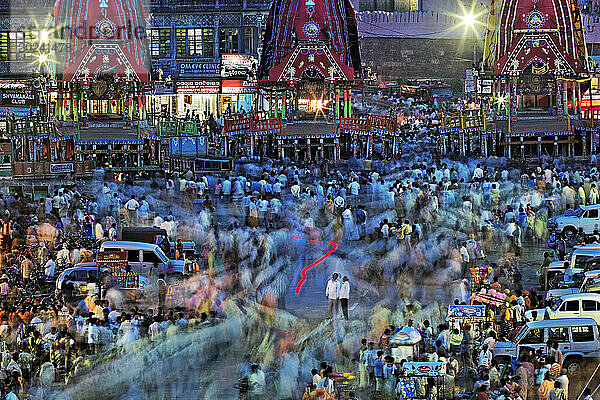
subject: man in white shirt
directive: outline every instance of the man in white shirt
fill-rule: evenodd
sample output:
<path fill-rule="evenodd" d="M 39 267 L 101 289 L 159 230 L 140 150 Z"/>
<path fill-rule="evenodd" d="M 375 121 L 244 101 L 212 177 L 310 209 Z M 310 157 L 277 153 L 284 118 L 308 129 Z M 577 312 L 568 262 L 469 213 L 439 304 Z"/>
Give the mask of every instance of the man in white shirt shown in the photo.
<path fill-rule="evenodd" d="M 479 182 L 483 179 L 484 173 L 483 169 L 482 169 L 480 164 L 477 164 L 477 166 L 474 171 L 473 176 L 473 181 L 478 182 Z"/>
<path fill-rule="evenodd" d="M 300 195 L 301 188 L 297 181 L 291 188 L 291 194 L 296 198 L 298 198 Z"/>
<path fill-rule="evenodd" d="M 252 364 L 251 369 L 251 373 L 248 378 L 248 383 L 250 387 L 249 392 L 254 396 L 258 395 L 262 395 L 265 393 L 266 385 L 265 376 L 263 371 L 259 368 L 257 364 Z"/>
<path fill-rule="evenodd" d="M 348 314 L 348 307 L 350 288 L 349 282 L 349 278 L 346 276 L 344 276 L 341 284 L 339 297 L 342 310 L 342 314 L 347 321 L 349 319 Z"/>
<path fill-rule="evenodd" d="M 44 267 L 44 272 L 47 277 L 54 277 L 55 271 L 55 262 L 53 258 L 54 257 L 50 257 L 46 263 Z"/>
<path fill-rule="evenodd" d="M 135 198 L 135 195 L 131 195 L 131 198 L 125 204 L 125 209 L 127 213 L 127 221 L 128 225 L 131 224 L 136 214 L 136 210 L 139 208 L 139 204 Z"/>
<path fill-rule="evenodd" d="M 338 302 L 340 291 L 341 286 L 338 278 L 338 273 L 333 273 L 332 278 L 328 281 L 326 291 L 326 296 L 328 300 L 329 304 L 329 317 L 332 318 L 338 313 Z"/>

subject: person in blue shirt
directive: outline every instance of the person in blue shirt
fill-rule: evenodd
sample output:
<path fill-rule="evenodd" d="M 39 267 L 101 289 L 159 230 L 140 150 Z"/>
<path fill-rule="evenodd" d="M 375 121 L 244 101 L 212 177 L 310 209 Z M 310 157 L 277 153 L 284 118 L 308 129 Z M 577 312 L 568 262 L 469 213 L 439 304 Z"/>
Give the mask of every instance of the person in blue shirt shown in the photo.
<path fill-rule="evenodd" d="M 573 270 L 570 263 L 568 261 L 564 263 L 565 268 L 566 267 L 564 275 L 564 282 L 573 282 Z"/>
<path fill-rule="evenodd" d="M 374 373 L 376 385 L 375 389 L 377 393 L 382 391 L 384 387 L 383 372 L 383 362 L 382 360 L 384 352 L 382 350 L 378 350 L 380 351 L 377 351 L 377 357 L 374 362 Z"/>
<path fill-rule="evenodd" d="M 203 210 L 203 200 L 200 195 L 201 194 L 197 194 L 196 197 L 197 198 L 193 200 L 193 205 L 196 212 L 199 213 Z"/>

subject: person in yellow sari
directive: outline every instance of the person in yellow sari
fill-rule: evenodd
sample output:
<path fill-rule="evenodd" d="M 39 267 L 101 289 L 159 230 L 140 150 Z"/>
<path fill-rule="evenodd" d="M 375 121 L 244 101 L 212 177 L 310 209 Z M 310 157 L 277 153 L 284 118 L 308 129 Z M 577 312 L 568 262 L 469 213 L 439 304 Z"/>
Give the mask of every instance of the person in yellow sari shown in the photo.
<path fill-rule="evenodd" d="M 554 382 L 551 378 L 549 372 L 546 372 L 544 379 L 538 389 L 539 400 L 547 400 L 550 392 L 550 390 L 554 389 Z"/>

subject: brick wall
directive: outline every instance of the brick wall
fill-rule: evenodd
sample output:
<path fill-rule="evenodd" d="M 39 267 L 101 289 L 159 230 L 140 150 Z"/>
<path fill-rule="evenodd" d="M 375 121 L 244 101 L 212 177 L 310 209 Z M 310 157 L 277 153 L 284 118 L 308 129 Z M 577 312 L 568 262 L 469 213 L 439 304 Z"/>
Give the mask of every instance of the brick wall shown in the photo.
<path fill-rule="evenodd" d="M 473 40 L 440 39 L 404 38 L 384 38 L 364 37 L 361 42 L 361 52 L 363 65 L 371 68 L 378 76 L 379 80 L 400 80 L 424 78 L 457 79 L 465 79 L 465 70 L 473 66 Z M 477 47 L 477 56 L 480 60 L 482 56 L 481 45 Z"/>

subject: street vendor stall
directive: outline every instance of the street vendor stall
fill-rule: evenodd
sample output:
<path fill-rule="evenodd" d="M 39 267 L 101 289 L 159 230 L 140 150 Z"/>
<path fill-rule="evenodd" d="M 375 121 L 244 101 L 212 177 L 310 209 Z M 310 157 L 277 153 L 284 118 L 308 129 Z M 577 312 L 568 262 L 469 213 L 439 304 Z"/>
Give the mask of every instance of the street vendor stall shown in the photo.
<path fill-rule="evenodd" d="M 491 273 L 492 269 L 489 265 L 474 267 L 470 268 L 471 278 L 471 292 L 474 293 L 478 291 L 487 283 L 487 279 Z"/>
<path fill-rule="evenodd" d="M 402 376 L 400 377 L 399 384 L 402 394 L 402 399 L 427 398 L 426 389 L 427 378 L 433 378 L 437 388 L 438 399 L 449 399 L 454 397 L 454 377 L 446 374 L 446 367 L 445 362 L 405 362 L 402 366 Z"/>
<path fill-rule="evenodd" d="M 418 345 L 422 338 L 419 332 L 414 328 L 406 326 L 389 338 L 389 344 L 391 348 L 391 355 L 397 360 L 412 360 L 419 354 Z"/>

